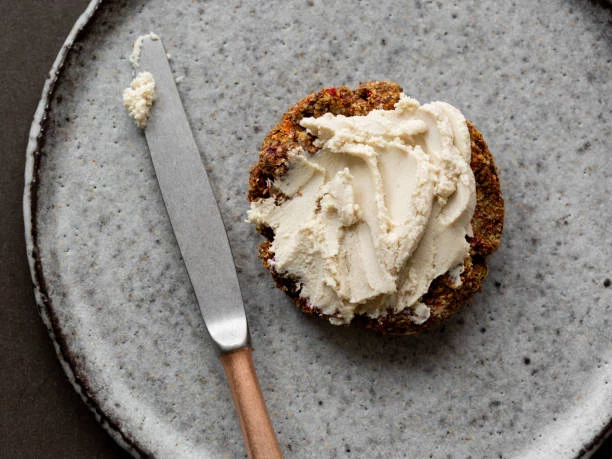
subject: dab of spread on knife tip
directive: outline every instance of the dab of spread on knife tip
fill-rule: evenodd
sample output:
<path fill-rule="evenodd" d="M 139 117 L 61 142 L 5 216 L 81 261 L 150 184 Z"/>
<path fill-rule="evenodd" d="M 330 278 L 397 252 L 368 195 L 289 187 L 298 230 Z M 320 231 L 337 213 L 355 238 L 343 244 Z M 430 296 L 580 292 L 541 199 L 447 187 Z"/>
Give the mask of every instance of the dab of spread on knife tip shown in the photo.
<path fill-rule="evenodd" d="M 151 108 L 155 99 L 155 81 L 151 72 L 139 72 L 130 84 L 130 87 L 126 88 L 123 93 L 123 103 L 129 113 L 129 116 L 135 120 L 137 125 L 141 128 L 145 127 L 149 118 Z M 129 59 L 132 65 L 135 70 L 140 67 L 140 56 L 143 42 L 146 37 L 152 40 L 159 40 L 159 36 L 151 31 L 149 34 L 139 36 L 133 44 L 133 50 Z"/>
<path fill-rule="evenodd" d="M 137 125 L 141 128 L 145 127 L 149 118 L 151 108 L 155 99 L 155 81 L 151 72 L 140 72 L 132 81 L 129 87 L 124 90 L 123 95 L 123 103 L 130 115 L 135 120 Z"/>
<path fill-rule="evenodd" d="M 154 41 L 159 40 L 159 36 L 153 32 L 151 32 L 148 34 L 142 35 L 137 38 L 133 45 L 133 49 L 129 59 L 132 65 L 135 69 L 139 67 L 140 63 L 140 57 L 142 46 L 144 39 L 149 38 Z"/>

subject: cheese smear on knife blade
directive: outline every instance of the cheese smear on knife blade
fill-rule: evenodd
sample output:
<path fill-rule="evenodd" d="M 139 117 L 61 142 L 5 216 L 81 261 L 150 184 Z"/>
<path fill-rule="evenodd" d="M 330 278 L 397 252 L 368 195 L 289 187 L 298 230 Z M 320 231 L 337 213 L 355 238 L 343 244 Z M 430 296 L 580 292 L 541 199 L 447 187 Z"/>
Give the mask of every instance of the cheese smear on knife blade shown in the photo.
<path fill-rule="evenodd" d="M 124 90 L 123 95 L 123 103 L 128 111 L 130 117 L 132 117 L 140 128 L 146 127 L 150 114 L 151 108 L 155 100 L 155 81 L 151 72 L 140 72 L 132 81 L 129 87 Z"/>

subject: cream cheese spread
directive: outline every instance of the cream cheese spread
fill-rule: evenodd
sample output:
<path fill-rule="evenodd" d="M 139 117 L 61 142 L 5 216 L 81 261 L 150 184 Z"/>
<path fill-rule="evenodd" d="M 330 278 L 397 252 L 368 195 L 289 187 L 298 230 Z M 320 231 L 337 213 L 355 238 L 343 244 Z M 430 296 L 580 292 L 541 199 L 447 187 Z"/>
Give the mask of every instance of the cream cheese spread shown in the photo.
<path fill-rule="evenodd" d="M 153 75 L 149 72 L 139 72 L 132 81 L 129 88 L 126 88 L 123 93 L 123 103 L 130 115 L 135 120 L 137 125 L 141 128 L 145 127 L 149 118 L 151 108 L 155 99 L 155 83 Z M 129 59 L 135 71 L 140 67 L 140 58 L 143 42 L 146 37 L 152 40 L 159 40 L 159 36 L 152 32 L 149 33 L 138 37 L 133 44 L 133 49 Z"/>
<path fill-rule="evenodd" d="M 129 87 L 124 90 L 123 95 L 123 103 L 130 115 L 135 120 L 137 125 L 141 128 L 145 127 L 149 118 L 151 108 L 155 99 L 155 82 L 153 76 L 150 72 L 140 72 L 132 81 Z"/>
<path fill-rule="evenodd" d="M 301 289 L 300 296 L 307 298 L 336 324 L 349 323 L 356 314 L 378 317 L 406 309 L 415 323 L 423 323 L 430 317 L 430 309 L 420 300 L 435 278 L 450 271 L 457 286 L 461 283 L 460 274 L 470 249 L 465 235 L 472 235 L 471 221 L 476 203 L 475 181 L 470 165 L 471 150 L 469 133 L 465 119 L 459 110 L 444 102 L 434 102 L 423 105 L 403 94 L 393 110 L 374 110 L 366 116 L 335 116 L 329 113 L 317 118 L 303 118 L 299 124 L 316 138 L 314 144 L 320 149 L 313 155 L 299 148 L 290 152 L 287 172 L 272 184 L 286 199 L 266 198 L 252 203 L 248 215 L 249 221 L 272 228 L 275 235 L 270 250 L 275 254 L 271 264 L 278 273 L 297 279 Z"/>
<path fill-rule="evenodd" d="M 151 33 L 143 35 L 137 38 L 133 45 L 133 49 L 129 59 L 132 65 L 135 69 L 139 67 L 140 63 L 140 58 L 143 40 L 148 37 L 153 41 L 159 40 L 159 36 L 153 32 L 149 32 Z"/>

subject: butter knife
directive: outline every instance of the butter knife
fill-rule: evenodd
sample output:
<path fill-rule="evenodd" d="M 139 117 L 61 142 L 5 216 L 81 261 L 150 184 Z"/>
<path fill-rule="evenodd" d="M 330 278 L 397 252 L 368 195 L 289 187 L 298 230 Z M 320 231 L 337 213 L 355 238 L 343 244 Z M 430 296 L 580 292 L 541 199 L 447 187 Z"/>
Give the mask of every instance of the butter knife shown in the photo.
<path fill-rule="evenodd" d="M 263 398 L 252 360 L 249 332 L 242 297 L 233 259 L 224 225 L 180 98 L 162 41 L 147 35 L 142 42 L 139 66 L 141 70 L 150 72 L 155 79 L 156 97 L 152 115 L 145 128 L 146 139 L 165 205 L 192 285 L 209 334 L 221 352 L 220 358 L 228 380 L 248 455 L 252 458 L 282 458 L 282 454 Z"/>

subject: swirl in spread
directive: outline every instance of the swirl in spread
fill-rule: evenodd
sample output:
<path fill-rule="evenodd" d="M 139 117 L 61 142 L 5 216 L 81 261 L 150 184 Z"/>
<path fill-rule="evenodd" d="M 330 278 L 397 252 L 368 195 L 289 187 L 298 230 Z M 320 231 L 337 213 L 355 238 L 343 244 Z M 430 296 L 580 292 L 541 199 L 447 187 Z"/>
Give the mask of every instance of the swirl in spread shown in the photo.
<path fill-rule="evenodd" d="M 314 156 L 299 148 L 290 152 L 287 172 L 272 185 L 288 198 L 279 202 L 273 197 L 253 202 L 248 215 L 250 221 L 273 228 L 274 233 L 272 266 L 278 273 L 296 279 L 301 288 L 300 295 L 338 324 L 350 322 L 356 313 L 375 317 L 407 309 L 413 322 L 424 323 L 431 312 L 420 300 L 436 277 L 450 271 L 459 286 L 464 260 L 470 255 L 466 235 L 472 236 L 471 222 L 476 200 L 475 180 L 470 165 L 470 138 L 465 119 L 457 109 L 447 103 L 437 102 L 422 105 L 402 93 L 394 110 L 374 110 L 366 116 L 335 116 L 328 113 L 319 118 L 303 118 L 299 124 L 316 138 L 314 143 L 319 149 Z"/>

